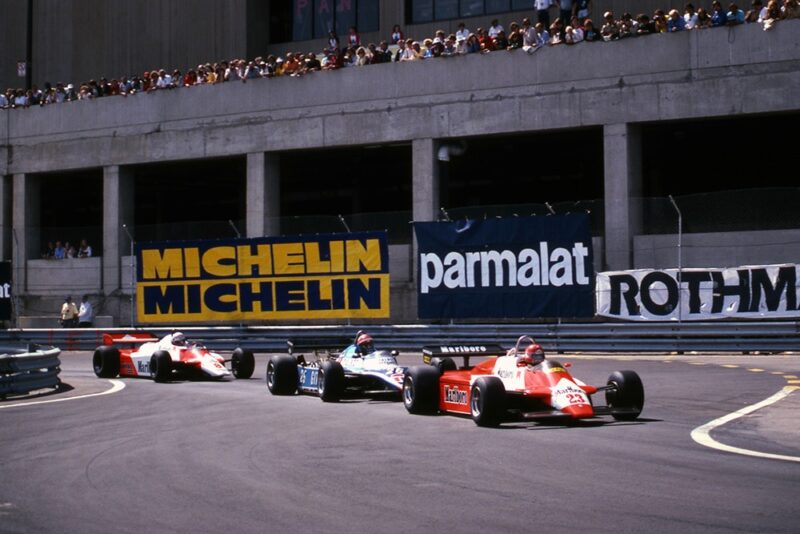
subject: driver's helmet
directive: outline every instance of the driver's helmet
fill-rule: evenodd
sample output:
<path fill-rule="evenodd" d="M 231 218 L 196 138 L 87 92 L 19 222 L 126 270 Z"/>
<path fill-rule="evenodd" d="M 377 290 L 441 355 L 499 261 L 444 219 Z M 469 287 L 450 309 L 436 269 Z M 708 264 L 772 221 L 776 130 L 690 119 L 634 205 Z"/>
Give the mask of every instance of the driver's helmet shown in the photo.
<path fill-rule="evenodd" d="M 175 346 L 185 346 L 187 342 L 186 337 L 185 335 L 179 332 L 177 332 L 173 334 L 172 339 L 172 344 Z"/>
<path fill-rule="evenodd" d="M 539 344 L 533 343 L 527 346 L 524 352 L 517 357 L 517 366 L 536 365 L 541 363 L 545 360 L 545 355 L 542 348 Z"/>
<path fill-rule="evenodd" d="M 375 351 L 372 337 L 369 334 L 363 333 L 359 335 L 356 341 L 356 345 L 359 351 L 363 355 L 369 354 Z"/>

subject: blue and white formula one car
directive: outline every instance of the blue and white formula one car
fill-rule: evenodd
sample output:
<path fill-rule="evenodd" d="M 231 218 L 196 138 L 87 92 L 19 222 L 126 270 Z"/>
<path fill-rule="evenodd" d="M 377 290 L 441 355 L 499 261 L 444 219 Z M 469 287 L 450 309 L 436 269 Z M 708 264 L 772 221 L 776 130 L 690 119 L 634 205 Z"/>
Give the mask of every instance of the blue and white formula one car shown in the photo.
<path fill-rule="evenodd" d="M 289 353 L 276 356 L 269 361 L 266 374 L 268 390 L 275 395 L 292 395 L 298 392 L 318 395 L 324 402 L 334 402 L 345 396 L 393 393 L 399 398 L 406 368 L 398 365 L 396 357 L 397 351 L 382 351 L 375 350 L 372 337 L 360 330 L 356 335 L 353 343 L 337 354 L 331 350 L 332 341 L 299 342 L 289 341 Z M 323 357 L 309 363 L 302 354 L 294 355 L 302 351 L 313 351 L 316 357 L 320 352 L 326 353 Z"/>

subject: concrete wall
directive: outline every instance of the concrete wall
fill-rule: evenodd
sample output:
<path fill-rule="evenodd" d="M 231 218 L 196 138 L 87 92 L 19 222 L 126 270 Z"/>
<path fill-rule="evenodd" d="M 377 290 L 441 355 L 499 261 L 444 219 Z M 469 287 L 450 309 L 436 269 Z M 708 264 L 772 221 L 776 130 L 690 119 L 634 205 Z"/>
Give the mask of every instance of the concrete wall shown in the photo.
<path fill-rule="evenodd" d="M 267 53 L 283 54 L 288 50 L 321 51 L 326 39 L 269 45 L 269 2 L 264 0 L 156 0 L 138 1 L 52 0 L 31 0 L 34 8 L 33 47 L 33 82 L 41 86 L 45 82 L 72 82 L 134 74 L 155 68 L 185 70 L 200 63 L 236 58 L 252 58 Z M 535 17 L 532 10 L 521 11 L 413 25 L 406 23 L 404 2 L 397 0 L 368 0 L 380 2 L 380 30 L 362 33 L 363 42 L 377 42 L 389 38 L 393 24 L 400 24 L 408 35 L 418 39 L 432 36 L 438 28 L 453 33 L 462 19 L 472 31 L 480 26 L 487 27 L 495 16 L 507 27 L 513 21 L 521 22 L 524 16 Z M 25 58 L 27 25 L 26 20 L 27 0 L 3 0 L 0 22 L 0 88 L 24 86 L 24 79 L 16 76 L 16 62 Z M 682 11 L 683 2 L 659 0 L 594 0 L 592 16 L 596 22 L 609 9 L 620 15 L 625 11 L 652 14 L 655 9 L 675 7 Z M 696 3 L 709 8 L 710 2 Z M 556 17 L 555 7 L 551 16 Z"/>
<path fill-rule="evenodd" d="M 7 173 L 37 172 L 307 148 L 480 135 L 611 124 L 798 110 L 795 90 L 800 84 L 800 21 L 782 21 L 773 31 L 763 32 L 758 25 L 650 36 L 611 43 L 584 43 L 575 47 L 557 46 L 529 56 L 523 52 L 468 56 L 440 60 L 347 69 L 295 78 L 262 79 L 246 83 L 233 83 L 71 103 L 7 114 L 12 156 Z"/>
<path fill-rule="evenodd" d="M 102 268 L 101 257 L 57 260 L 28 260 L 27 265 L 28 273 L 27 280 L 28 284 L 27 293 L 34 295 L 62 295 L 70 294 L 77 295 L 99 291 L 102 286 Z"/>
<path fill-rule="evenodd" d="M 34 4 L 33 83 L 41 86 L 46 80 L 54 84 L 58 81 L 77 83 L 104 76 L 110 79 L 123 75 L 141 74 L 145 70 L 157 68 L 182 69 L 202 63 L 247 56 L 248 51 L 247 12 L 249 0 L 149 0 L 140 2 L 122 1 L 70 0 L 36 0 Z M 1 87 L 23 87 L 24 79 L 16 78 L 16 59 L 24 59 L 25 52 L 27 0 L 4 0 L 0 31 L 0 44 L 7 44 L 11 49 L 2 51 Z M 262 48 L 266 48 L 266 34 L 261 41 Z M 8 59 L 13 60 L 13 70 L 9 68 Z M 263 32 L 264 26 L 252 25 Z"/>

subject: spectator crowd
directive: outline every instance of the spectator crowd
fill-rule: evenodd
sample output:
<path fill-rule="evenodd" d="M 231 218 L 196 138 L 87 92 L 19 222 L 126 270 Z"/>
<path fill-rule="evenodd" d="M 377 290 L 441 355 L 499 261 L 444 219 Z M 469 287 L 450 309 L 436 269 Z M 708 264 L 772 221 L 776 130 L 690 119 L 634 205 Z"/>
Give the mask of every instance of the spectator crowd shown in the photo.
<path fill-rule="evenodd" d="M 605 42 L 657 33 L 668 33 L 753 23 L 761 24 L 768 31 L 781 19 L 800 18 L 800 5 L 797 0 L 768 0 L 766 5 L 760 0 L 753 0 L 747 13 L 733 2 L 724 8 L 719 0 L 712 1 L 709 10 L 686 3 L 682 14 L 676 9 L 655 11 L 652 15 L 624 13 L 619 17 L 610 11 L 604 13 L 601 20 L 592 21 L 592 0 L 533 0 L 537 20 L 534 25 L 530 18 L 523 18 L 521 24 L 511 21 L 507 31 L 496 18 L 488 28 L 478 28 L 473 32 L 460 22 L 456 32 L 448 35 L 440 29 L 434 36 L 418 40 L 404 35 L 399 25 L 395 25 L 388 40 L 363 45 L 356 28 L 352 26 L 342 42 L 332 30 L 321 54 L 315 53 L 287 52 L 283 57 L 273 55 L 247 60 L 239 59 L 201 64 L 186 71 L 161 69 L 146 71 L 141 75 L 124 76 L 110 80 L 104 77 L 75 85 L 59 82 L 54 86 L 47 81 L 42 89 L 34 85 L 30 90 L 8 89 L 0 95 L 0 109 L 23 108 L 110 96 L 124 96 L 193 86 L 280 76 L 298 76 L 319 71 L 384 63 L 414 61 L 468 54 L 520 49 L 532 53 L 549 46 L 577 44 L 583 42 Z M 551 5 L 558 5 L 558 16 L 550 22 Z M 68 248 L 63 257 L 70 257 Z"/>
<path fill-rule="evenodd" d="M 88 243 L 86 239 L 82 239 L 78 247 L 68 241 L 63 243 L 59 240 L 48 242 L 47 246 L 42 253 L 42 259 L 61 260 L 71 258 L 85 258 L 92 257 L 93 253 L 92 248 Z"/>

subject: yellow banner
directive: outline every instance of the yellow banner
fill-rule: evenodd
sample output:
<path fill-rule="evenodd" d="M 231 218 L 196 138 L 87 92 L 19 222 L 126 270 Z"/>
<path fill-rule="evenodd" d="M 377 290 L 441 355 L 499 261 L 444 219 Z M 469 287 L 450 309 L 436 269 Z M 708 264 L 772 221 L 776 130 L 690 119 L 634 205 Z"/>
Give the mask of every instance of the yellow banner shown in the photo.
<path fill-rule="evenodd" d="M 388 246 L 385 232 L 318 235 L 311 237 L 291 237 L 160 243 L 147 243 L 137 246 L 137 305 L 139 322 L 150 323 L 301 319 L 364 318 L 389 318 Z"/>

